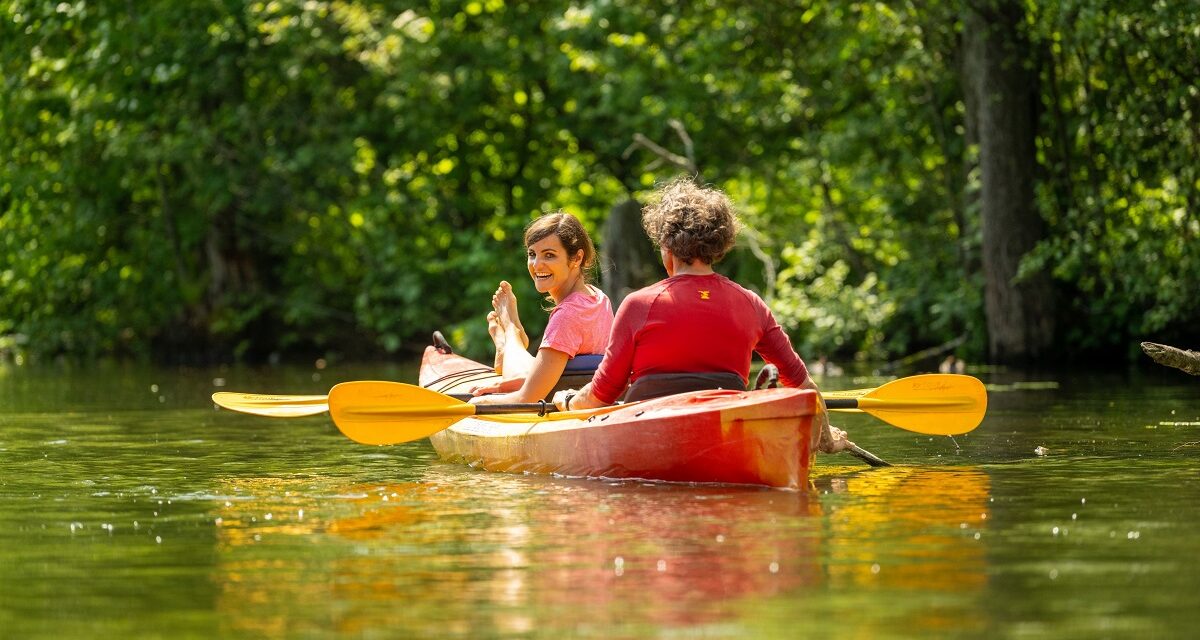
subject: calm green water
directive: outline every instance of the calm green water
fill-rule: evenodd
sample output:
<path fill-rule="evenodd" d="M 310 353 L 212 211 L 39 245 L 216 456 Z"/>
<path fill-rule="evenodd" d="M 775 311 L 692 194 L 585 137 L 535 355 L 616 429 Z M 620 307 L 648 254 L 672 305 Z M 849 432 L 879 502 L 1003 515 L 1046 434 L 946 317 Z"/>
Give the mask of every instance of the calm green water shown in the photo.
<path fill-rule="evenodd" d="M 1007 638 L 1188 637 L 1200 619 L 1200 464 L 1200 381 L 1178 373 L 1057 378 L 1058 389 L 1012 388 L 1019 376 L 980 376 L 994 386 L 988 418 L 975 433 L 955 439 L 916 436 L 861 415 L 838 419 L 859 444 L 901 466 L 871 470 L 840 456 L 820 458 L 813 492 L 655 485 L 490 474 L 439 462 L 427 441 L 383 449 L 357 445 L 340 436 L 326 417 L 274 420 L 214 410 L 207 396 L 214 390 L 320 393 L 347 379 L 415 379 L 412 368 L 153 370 L 116 366 L 96 370 L 0 368 L 0 636 L 16 638 L 293 637 L 664 637 L 996 637 Z M 826 379 L 827 388 L 873 386 L 879 380 Z"/>

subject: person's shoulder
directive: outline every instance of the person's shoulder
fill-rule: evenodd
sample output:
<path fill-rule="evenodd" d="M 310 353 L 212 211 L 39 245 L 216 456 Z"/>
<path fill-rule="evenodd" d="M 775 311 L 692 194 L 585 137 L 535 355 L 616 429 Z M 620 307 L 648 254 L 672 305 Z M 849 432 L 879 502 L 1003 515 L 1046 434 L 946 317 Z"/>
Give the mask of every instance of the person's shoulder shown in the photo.
<path fill-rule="evenodd" d="M 765 310 L 769 312 L 769 307 L 759 294 L 754 291 L 727 277 L 719 274 L 715 274 L 723 286 L 741 296 L 751 305 L 761 311 Z"/>
<path fill-rule="evenodd" d="M 620 304 L 620 308 L 627 313 L 636 308 L 644 310 L 649 309 L 670 286 L 669 279 L 660 281 L 630 292 L 625 295 Z"/>
<path fill-rule="evenodd" d="M 671 279 L 664 279 L 636 290 L 626 295 L 625 300 L 628 300 L 632 298 L 642 300 L 652 300 L 658 296 L 664 291 L 668 289 L 671 285 Z"/>
<path fill-rule="evenodd" d="M 593 285 L 587 285 L 587 291 L 581 291 L 570 294 L 559 303 L 558 307 L 568 307 L 584 309 L 610 304 L 608 296 L 600 288 Z"/>
<path fill-rule="evenodd" d="M 605 292 L 599 287 L 595 285 L 589 284 L 587 286 L 591 301 L 597 301 L 602 302 L 610 299 Z"/>
<path fill-rule="evenodd" d="M 721 274 L 714 274 L 714 276 L 722 285 L 738 292 L 751 298 L 761 300 L 761 296 L 752 290 L 729 278 Z"/>

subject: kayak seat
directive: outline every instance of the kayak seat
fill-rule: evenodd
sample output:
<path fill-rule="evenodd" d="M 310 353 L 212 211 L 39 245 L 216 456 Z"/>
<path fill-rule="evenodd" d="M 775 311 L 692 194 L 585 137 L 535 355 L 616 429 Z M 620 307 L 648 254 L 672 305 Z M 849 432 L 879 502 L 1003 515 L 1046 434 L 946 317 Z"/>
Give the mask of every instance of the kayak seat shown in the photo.
<path fill-rule="evenodd" d="M 737 374 L 729 372 L 676 373 L 656 374 L 642 376 L 629 387 L 625 395 L 625 401 L 630 402 L 694 391 L 718 389 L 727 389 L 744 391 L 746 387 L 745 381 Z"/>
<path fill-rule="evenodd" d="M 581 373 L 594 374 L 603 358 L 603 354 L 579 354 L 574 357 L 569 359 L 564 370 L 564 374 L 576 374 Z"/>
<path fill-rule="evenodd" d="M 599 365 L 603 358 L 603 354 L 580 354 L 569 359 L 562 375 L 548 397 L 552 397 L 555 392 L 568 389 L 578 389 L 591 381 Z"/>

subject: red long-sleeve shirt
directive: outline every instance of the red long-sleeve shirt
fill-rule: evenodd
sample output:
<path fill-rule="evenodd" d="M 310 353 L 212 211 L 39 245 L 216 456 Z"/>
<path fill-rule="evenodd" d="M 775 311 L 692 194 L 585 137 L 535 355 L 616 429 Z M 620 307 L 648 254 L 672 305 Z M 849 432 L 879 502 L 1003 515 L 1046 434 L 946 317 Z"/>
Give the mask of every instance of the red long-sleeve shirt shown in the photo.
<path fill-rule="evenodd" d="M 605 356 L 591 384 L 593 396 L 604 402 L 613 403 L 631 382 L 645 375 L 668 373 L 733 372 L 747 382 L 754 351 L 779 369 L 781 382 L 786 386 L 797 387 L 805 383 L 808 373 L 804 363 L 791 347 L 790 340 L 759 296 L 719 274 L 706 275 L 677 275 L 626 296 L 616 315 Z"/>

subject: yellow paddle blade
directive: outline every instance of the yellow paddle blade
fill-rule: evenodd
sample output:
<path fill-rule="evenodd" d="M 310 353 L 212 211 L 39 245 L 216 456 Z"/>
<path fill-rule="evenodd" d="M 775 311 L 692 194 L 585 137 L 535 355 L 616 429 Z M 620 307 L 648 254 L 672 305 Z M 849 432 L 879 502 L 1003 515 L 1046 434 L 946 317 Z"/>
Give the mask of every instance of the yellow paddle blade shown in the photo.
<path fill-rule="evenodd" d="M 417 386 L 394 382 L 361 381 L 337 384 L 329 393 L 329 407 L 334 423 L 343 434 L 356 442 L 375 445 L 394 444 L 423 439 L 448 427 L 463 418 L 475 414 L 476 407 L 441 393 Z"/>
<path fill-rule="evenodd" d="M 986 390 L 982 382 L 971 376 L 952 374 L 927 374 L 898 379 L 883 385 L 855 399 L 844 399 L 856 404 L 856 408 L 838 406 L 830 410 L 860 410 L 905 430 L 932 435 L 954 435 L 966 433 L 976 428 L 985 416 L 987 404 Z M 830 398 L 826 401 L 832 404 L 838 399 Z"/>
<path fill-rule="evenodd" d="M 319 414 L 328 410 L 327 395 L 277 395 L 228 392 L 218 392 L 211 395 L 213 402 L 221 407 L 239 412 L 271 417 L 299 417 Z"/>

